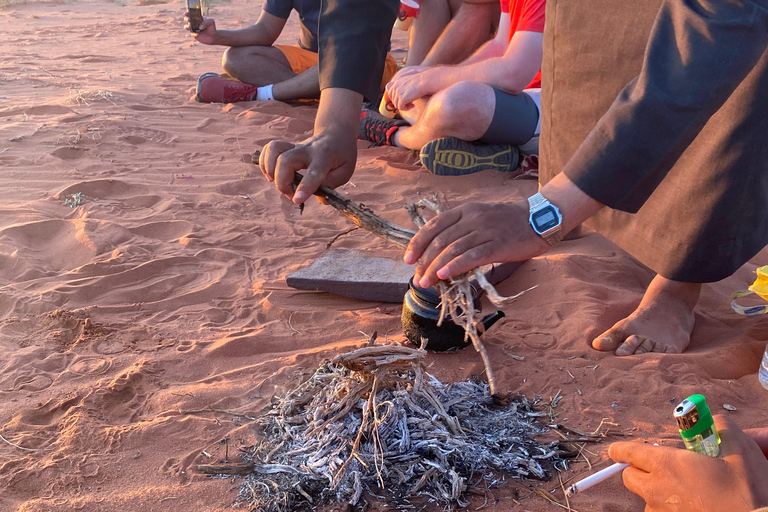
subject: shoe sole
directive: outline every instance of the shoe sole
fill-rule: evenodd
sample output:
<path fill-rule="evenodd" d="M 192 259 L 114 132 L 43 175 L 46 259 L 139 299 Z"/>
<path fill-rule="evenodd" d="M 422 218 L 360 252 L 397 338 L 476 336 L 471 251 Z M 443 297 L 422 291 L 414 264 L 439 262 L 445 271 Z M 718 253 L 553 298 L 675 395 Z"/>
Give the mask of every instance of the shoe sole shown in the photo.
<path fill-rule="evenodd" d="M 195 101 L 202 103 L 210 103 L 210 102 L 203 100 L 200 95 L 201 91 L 201 82 L 205 79 L 211 77 L 221 77 L 216 73 L 210 72 L 202 75 L 198 78 L 197 83 Z"/>
<path fill-rule="evenodd" d="M 419 156 L 424 167 L 434 174 L 442 176 L 458 176 L 471 174 L 490 169 L 506 172 L 515 171 L 519 162 L 519 151 L 515 146 L 504 144 L 476 144 L 452 137 L 447 137 L 428 142 L 422 149 Z"/>

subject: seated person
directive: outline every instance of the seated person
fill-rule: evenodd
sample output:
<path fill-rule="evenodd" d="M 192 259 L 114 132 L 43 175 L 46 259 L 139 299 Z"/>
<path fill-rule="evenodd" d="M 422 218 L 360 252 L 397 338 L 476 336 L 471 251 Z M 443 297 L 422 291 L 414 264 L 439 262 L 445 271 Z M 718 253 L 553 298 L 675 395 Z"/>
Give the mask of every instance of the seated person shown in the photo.
<path fill-rule="evenodd" d="M 207 73 L 199 77 L 196 99 L 201 102 L 229 103 L 243 101 L 316 99 L 320 96 L 318 65 L 318 35 L 317 31 L 321 2 L 309 0 L 266 0 L 259 18 L 255 25 L 240 30 L 217 30 L 214 19 L 204 18 L 199 31 L 191 35 L 202 44 L 228 46 L 222 57 L 222 67 L 232 79 L 213 73 Z M 297 45 L 272 45 L 280 35 L 293 8 L 299 13 L 301 32 Z M 397 64 L 391 56 L 387 55 L 382 85 L 388 82 L 397 70 Z M 189 29 L 188 20 L 185 28 Z"/>
<path fill-rule="evenodd" d="M 504 171 L 515 171 L 519 162 L 520 149 L 526 154 L 538 152 L 538 135 L 540 127 L 540 96 L 545 0 L 501 0 L 502 13 L 496 37 L 479 48 L 473 55 L 457 66 L 419 67 L 403 69 L 386 87 L 391 100 L 405 120 L 389 119 L 375 112 L 364 110 L 361 116 L 359 137 L 381 145 L 393 145 L 421 151 L 421 160 L 427 169 L 438 175 L 462 175 L 490 168 Z"/>
<path fill-rule="evenodd" d="M 413 20 L 410 30 L 405 66 L 432 66 L 442 64 L 457 64 L 469 57 L 481 45 L 489 40 L 497 30 L 499 15 L 499 0 L 420 0 L 420 15 Z"/>

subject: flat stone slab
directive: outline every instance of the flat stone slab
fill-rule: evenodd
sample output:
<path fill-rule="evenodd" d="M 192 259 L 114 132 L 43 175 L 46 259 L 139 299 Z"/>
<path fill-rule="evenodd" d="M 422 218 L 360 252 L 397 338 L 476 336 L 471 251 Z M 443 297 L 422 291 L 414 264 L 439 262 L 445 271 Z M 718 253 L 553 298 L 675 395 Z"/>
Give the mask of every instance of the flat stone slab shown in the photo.
<path fill-rule="evenodd" d="M 290 287 L 303 290 L 321 291 L 357 299 L 383 302 L 402 303 L 404 296 L 408 289 L 408 283 L 415 270 L 415 265 L 408 265 L 403 262 L 374 256 L 372 251 L 341 249 L 330 249 L 309 265 L 287 275 L 286 282 Z"/>

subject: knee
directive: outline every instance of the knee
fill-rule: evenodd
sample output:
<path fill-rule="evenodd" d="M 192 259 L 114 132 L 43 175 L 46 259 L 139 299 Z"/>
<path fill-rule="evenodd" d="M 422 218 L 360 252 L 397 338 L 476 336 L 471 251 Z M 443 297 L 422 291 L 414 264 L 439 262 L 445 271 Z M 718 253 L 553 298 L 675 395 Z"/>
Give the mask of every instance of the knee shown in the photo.
<path fill-rule="evenodd" d="M 223 69 L 228 73 L 232 75 L 236 72 L 237 67 L 237 63 L 240 59 L 239 58 L 239 54 L 242 53 L 242 49 L 235 47 L 230 47 L 225 50 L 222 56 L 221 64 Z"/>
<path fill-rule="evenodd" d="M 248 65 L 248 61 L 252 61 L 260 55 L 261 55 L 260 47 L 228 47 L 222 56 L 221 66 L 226 72 L 234 77 L 237 77 L 239 71 Z"/>
<path fill-rule="evenodd" d="M 488 87 L 478 82 L 464 81 L 457 83 L 435 95 L 433 99 L 443 125 L 460 125 L 469 120 L 473 119 L 479 115 L 478 103 L 478 99 L 483 96 L 483 87 Z"/>

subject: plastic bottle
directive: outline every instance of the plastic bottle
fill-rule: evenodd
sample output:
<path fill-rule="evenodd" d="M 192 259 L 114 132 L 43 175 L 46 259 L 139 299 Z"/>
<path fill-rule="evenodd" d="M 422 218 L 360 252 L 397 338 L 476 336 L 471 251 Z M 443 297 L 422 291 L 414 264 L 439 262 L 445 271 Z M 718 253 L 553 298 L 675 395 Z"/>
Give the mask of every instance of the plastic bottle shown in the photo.
<path fill-rule="evenodd" d="M 758 372 L 758 377 L 759 381 L 764 388 L 768 390 L 768 345 L 767 345 L 763 355 L 761 364 L 760 368 Z"/>

